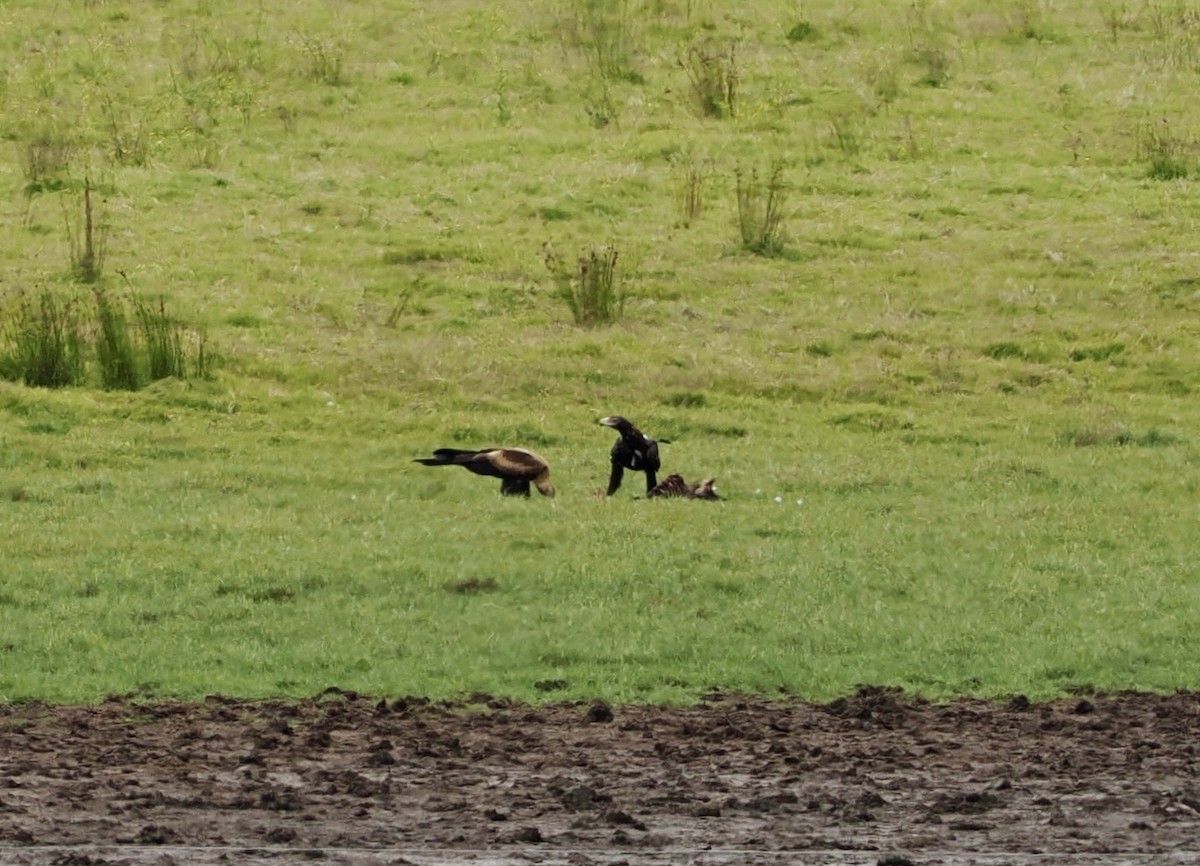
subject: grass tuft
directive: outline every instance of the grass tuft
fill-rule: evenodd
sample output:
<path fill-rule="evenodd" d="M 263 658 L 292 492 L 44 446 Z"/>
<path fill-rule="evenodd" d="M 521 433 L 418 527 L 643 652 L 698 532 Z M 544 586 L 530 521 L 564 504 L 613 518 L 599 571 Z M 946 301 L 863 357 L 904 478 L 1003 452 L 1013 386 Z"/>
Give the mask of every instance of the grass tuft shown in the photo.
<path fill-rule="evenodd" d="M 1104 361 L 1112 359 L 1125 351 L 1125 345 L 1120 342 L 1112 342 L 1101 345 L 1085 347 L 1078 347 L 1071 350 L 1068 357 L 1074 362 L 1087 361 Z"/>
<path fill-rule="evenodd" d="M 6 330 L 10 351 L 0 358 L 0 373 L 6 379 L 22 382 L 29 387 L 60 388 L 75 385 L 82 380 L 84 373 L 79 324 L 73 305 L 59 300 L 52 292 L 44 291 L 36 303 L 22 295 Z"/>
<path fill-rule="evenodd" d="M 798 21 L 787 33 L 786 37 L 789 42 L 806 42 L 817 41 L 820 37 L 820 31 L 815 25 L 806 20 Z"/>
<path fill-rule="evenodd" d="M 186 378 L 188 373 L 183 343 L 184 331 L 183 326 L 167 314 L 164 298 L 160 297 L 157 307 L 134 298 L 134 310 L 141 329 L 148 365 L 149 380 L 157 380 L 171 377 Z"/>
<path fill-rule="evenodd" d="M 1176 435 L 1153 426 L 1142 433 L 1137 433 L 1123 426 L 1117 426 L 1074 428 L 1065 431 L 1059 439 L 1062 444 L 1080 448 L 1087 448 L 1101 446 L 1131 446 L 1145 448 L 1160 448 L 1177 444 L 1180 440 Z"/>
<path fill-rule="evenodd" d="M 102 386 L 107 390 L 120 390 L 137 391 L 145 382 L 139 368 L 138 356 L 128 319 L 122 306 L 101 289 L 94 293 L 98 326 L 97 351 Z"/>
<path fill-rule="evenodd" d="M 702 393 L 687 391 L 675 392 L 665 397 L 662 401 L 664 405 L 685 408 L 701 408 L 707 405 L 707 397 Z"/>

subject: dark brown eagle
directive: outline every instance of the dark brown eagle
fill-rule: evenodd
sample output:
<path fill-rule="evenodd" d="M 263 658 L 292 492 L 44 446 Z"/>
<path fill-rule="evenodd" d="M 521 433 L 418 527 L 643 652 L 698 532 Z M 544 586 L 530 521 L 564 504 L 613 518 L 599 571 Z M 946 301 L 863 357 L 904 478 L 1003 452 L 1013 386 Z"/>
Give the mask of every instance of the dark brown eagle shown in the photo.
<path fill-rule="evenodd" d="M 647 493 L 648 498 L 661 497 L 680 497 L 697 499 L 718 500 L 722 498 L 716 493 L 715 477 L 688 484 L 680 474 L 671 474 Z"/>
<path fill-rule="evenodd" d="M 621 435 L 611 450 L 611 473 L 606 495 L 611 496 L 619 489 L 626 469 L 645 472 L 648 494 L 656 485 L 656 474 L 661 465 L 658 447 L 659 443 L 670 443 L 667 439 L 655 440 L 645 435 L 628 420 L 620 416 L 609 416 L 600 419 L 598 423 L 615 429 Z"/>
<path fill-rule="evenodd" d="M 549 480 L 550 471 L 548 462 L 538 454 L 523 448 L 510 447 L 469 450 L 442 448 L 435 450 L 433 458 L 419 458 L 414 461 L 429 466 L 462 466 L 473 473 L 502 479 L 500 492 L 505 495 L 529 496 L 531 482 L 543 496 L 554 497 L 555 491 Z"/>

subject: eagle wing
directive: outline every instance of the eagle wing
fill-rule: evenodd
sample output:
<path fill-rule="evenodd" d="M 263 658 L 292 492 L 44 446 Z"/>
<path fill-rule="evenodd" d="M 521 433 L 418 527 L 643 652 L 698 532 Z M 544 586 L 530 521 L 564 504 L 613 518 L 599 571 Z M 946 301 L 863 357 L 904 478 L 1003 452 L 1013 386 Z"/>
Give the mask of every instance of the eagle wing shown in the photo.
<path fill-rule="evenodd" d="M 518 480 L 530 481 L 549 471 L 548 462 L 538 454 L 522 448 L 490 448 L 471 450 L 442 448 L 435 450 L 433 458 L 422 458 L 415 461 L 427 465 L 460 465 L 474 473 L 487 476 Z"/>
<path fill-rule="evenodd" d="M 503 472 L 508 477 L 530 480 L 535 478 L 548 470 L 549 466 L 545 459 L 531 451 L 521 448 L 498 448 L 486 452 L 487 459 L 499 472 Z"/>

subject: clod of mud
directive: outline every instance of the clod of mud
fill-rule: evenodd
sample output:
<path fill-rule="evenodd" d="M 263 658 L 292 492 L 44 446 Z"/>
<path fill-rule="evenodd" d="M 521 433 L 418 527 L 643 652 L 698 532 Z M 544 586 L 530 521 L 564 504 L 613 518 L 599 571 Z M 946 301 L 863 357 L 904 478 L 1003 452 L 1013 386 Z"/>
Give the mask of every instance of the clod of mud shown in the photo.
<path fill-rule="evenodd" d="M 590 723 L 605 723 L 612 722 L 615 717 L 612 708 L 606 703 L 602 701 L 597 701 L 592 704 L 585 715 L 586 721 Z"/>

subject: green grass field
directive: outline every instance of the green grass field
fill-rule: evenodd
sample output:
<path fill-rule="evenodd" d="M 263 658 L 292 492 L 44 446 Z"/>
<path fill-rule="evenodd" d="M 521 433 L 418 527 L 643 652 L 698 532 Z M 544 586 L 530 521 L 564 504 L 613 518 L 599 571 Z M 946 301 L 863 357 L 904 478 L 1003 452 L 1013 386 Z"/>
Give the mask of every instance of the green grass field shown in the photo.
<path fill-rule="evenodd" d="M 0 357 L 16 344 L 20 303 L 47 294 L 85 311 L 98 284 L 111 296 L 163 301 L 215 357 L 210 377 L 160 380 L 139 391 L 104 390 L 92 359 L 82 385 L 53 390 L 0 380 L 0 700 L 90 701 L 105 696 L 310 695 L 326 687 L 443 697 L 483 691 L 529 700 L 689 701 L 713 688 L 829 698 L 862 683 L 895 684 L 931 697 L 1200 687 L 1197 434 L 1200 381 L 1200 117 L 1195 110 L 1200 20 L 1183 2 L 1021 2 L 998 12 L 982 1 L 759 3 L 749 12 L 702 0 L 633 0 L 246 4 L 14 0 L 0 10 Z M 608 414 L 623 414 L 663 438 L 664 472 L 716 477 L 725 502 L 645 501 L 638 476 L 606 502 Z M 436 446 L 528 445 L 551 459 L 556 499 L 502 500 L 492 480 L 411 463 Z M 624 307 L 612 325 L 578 326 L 544 260 L 547 243 L 568 264 L 604 245 L 619 250 Z M 777 170 L 782 204 L 775 243 L 749 244 L 739 231 L 738 179 Z M 80 278 L 84 186 L 94 189 L 98 283 Z M 87 355 L 96 326 L 81 324 Z"/>

